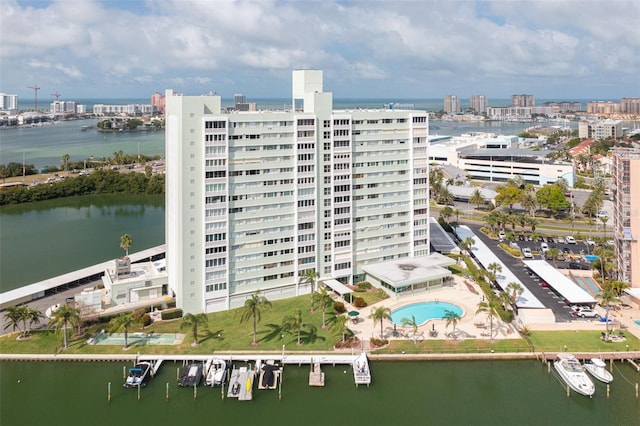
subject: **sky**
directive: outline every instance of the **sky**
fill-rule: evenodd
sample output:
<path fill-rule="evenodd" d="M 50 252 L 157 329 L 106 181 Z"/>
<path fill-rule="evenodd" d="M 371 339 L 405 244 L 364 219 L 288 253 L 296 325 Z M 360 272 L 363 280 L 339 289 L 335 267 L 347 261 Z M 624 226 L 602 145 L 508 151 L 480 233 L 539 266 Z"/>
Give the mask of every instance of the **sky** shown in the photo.
<path fill-rule="evenodd" d="M 458 0 L 388 1 L 276 0 L 236 1 L 146 0 L 0 0 L 0 92 L 19 95 L 21 101 L 34 98 L 33 86 L 39 86 L 38 99 L 50 100 L 58 92 L 61 100 L 89 98 L 145 98 L 169 88 L 189 96 L 213 92 L 226 98 L 242 92 L 249 99 L 290 97 L 292 69 L 323 69 L 324 91 L 333 92 L 334 98 L 369 98 L 408 99 L 438 98 L 452 94 L 464 99 L 479 93 L 491 99 L 509 98 L 513 94 L 527 94 L 546 99 L 612 99 L 640 96 L 640 0 L 513 0 L 491 1 Z"/>

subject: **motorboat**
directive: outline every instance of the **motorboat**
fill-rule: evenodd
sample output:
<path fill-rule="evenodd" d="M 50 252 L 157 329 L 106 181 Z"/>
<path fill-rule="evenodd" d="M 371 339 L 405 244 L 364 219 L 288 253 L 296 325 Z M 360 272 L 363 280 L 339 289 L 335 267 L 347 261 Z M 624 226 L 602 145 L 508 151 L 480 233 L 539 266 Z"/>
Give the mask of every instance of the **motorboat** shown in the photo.
<path fill-rule="evenodd" d="M 278 385 L 278 381 L 280 378 L 281 370 L 280 366 L 276 364 L 273 360 L 269 360 L 260 368 L 260 373 L 258 385 L 258 389 L 276 389 Z"/>
<path fill-rule="evenodd" d="M 592 358 L 590 361 L 584 364 L 584 369 L 589 373 L 595 378 L 600 381 L 604 383 L 609 383 L 613 380 L 613 376 L 610 372 L 606 370 L 606 363 L 602 360 L 598 358 Z"/>
<path fill-rule="evenodd" d="M 205 382 L 205 386 L 220 386 L 224 381 L 226 377 L 226 363 L 223 359 L 217 358 L 212 358 L 209 368 L 206 375 Z"/>
<path fill-rule="evenodd" d="M 203 364 L 201 363 L 192 363 L 194 364 L 189 364 L 184 368 L 181 376 L 178 381 L 178 385 L 182 387 L 191 387 L 198 386 L 202 378 Z"/>
<path fill-rule="evenodd" d="M 128 388 L 135 387 L 144 387 L 150 378 L 151 376 L 151 362 L 140 362 L 130 369 L 123 386 Z"/>
<path fill-rule="evenodd" d="M 572 354 L 564 353 L 559 353 L 554 363 L 554 367 L 561 378 L 571 389 L 583 395 L 591 397 L 595 392 L 595 388 L 594 384 L 585 371 L 582 365 Z"/>
<path fill-rule="evenodd" d="M 356 385 L 363 384 L 369 385 L 371 382 L 371 375 L 369 370 L 369 366 L 366 354 L 367 353 L 363 352 L 353 360 L 353 365 L 354 379 Z"/>

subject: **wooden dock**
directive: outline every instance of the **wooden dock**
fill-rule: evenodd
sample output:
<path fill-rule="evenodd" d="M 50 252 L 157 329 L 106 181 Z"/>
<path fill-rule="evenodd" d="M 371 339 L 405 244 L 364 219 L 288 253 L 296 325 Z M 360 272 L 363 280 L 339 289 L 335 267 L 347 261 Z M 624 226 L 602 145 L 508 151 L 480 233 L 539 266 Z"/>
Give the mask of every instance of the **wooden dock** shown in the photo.
<path fill-rule="evenodd" d="M 309 374 L 309 386 L 316 387 L 323 387 L 325 383 L 325 376 L 321 369 L 320 363 L 314 363 L 313 370 Z"/>

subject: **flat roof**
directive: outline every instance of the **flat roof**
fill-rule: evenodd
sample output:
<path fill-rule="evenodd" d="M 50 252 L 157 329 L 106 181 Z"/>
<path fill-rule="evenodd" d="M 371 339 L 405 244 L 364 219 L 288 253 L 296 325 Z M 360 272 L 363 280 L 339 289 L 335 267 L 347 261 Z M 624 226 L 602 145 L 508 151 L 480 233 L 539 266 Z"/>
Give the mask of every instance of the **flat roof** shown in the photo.
<path fill-rule="evenodd" d="M 460 250 L 449 234 L 442 228 L 435 218 L 431 217 L 430 220 L 430 243 L 434 250 L 440 253 L 459 253 Z"/>
<path fill-rule="evenodd" d="M 575 304 L 595 303 L 596 301 L 590 294 L 585 291 L 577 284 L 563 274 L 545 260 L 528 260 L 523 262 L 528 267 L 542 279 L 551 287 L 559 293 L 570 303 Z"/>
<path fill-rule="evenodd" d="M 439 253 L 433 253 L 427 256 L 415 257 L 406 257 L 376 264 L 363 266 L 363 270 L 367 273 L 396 288 L 403 287 L 430 280 L 448 277 L 452 273 L 445 267 L 455 265 L 455 260 L 443 255 Z"/>
<path fill-rule="evenodd" d="M 472 186 L 463 186 L 449 185 L 447 188 L 454 197 L 459 198 L 471 199 L 476 190 L 479 190 L 484 199 L 488 202 L 493 200 L 497 196 L 497 192 L 491 189 L 487 188 Z"/>
<path fill-rule="evenodd" d="M 334 279 L 328 279 L 324 280 L 321 280 L 323 284 L 330 288 L 342 296 L 345 294 L 348 294 L 353 292 L 352 290 L 343 284 L 338 281 Z"/>
<path fill-rule="evenodd" d="M 502 268 L 501 272 L 496 274 L 496 281 L 500 288 L 504 290 L 509 283 L 514 282 L 520 285 L 523 289 L 523 293 L 516 298 L 516 306 L 519 308 L 533 308 L 540 309 L 545 307 L 528 289 L 502 261 L 493 252 L 484 242 L 475 236 L 474 232 L 466 225 L 462 225 L 457 228 L 457 233 L 460 239 L 464 241 L 468 237 L 473 238 L 474 244 L 471 250 L 473 254 L 480 264 L 486 269 L 489 264 L 494 263 L 498 264 Z"/>

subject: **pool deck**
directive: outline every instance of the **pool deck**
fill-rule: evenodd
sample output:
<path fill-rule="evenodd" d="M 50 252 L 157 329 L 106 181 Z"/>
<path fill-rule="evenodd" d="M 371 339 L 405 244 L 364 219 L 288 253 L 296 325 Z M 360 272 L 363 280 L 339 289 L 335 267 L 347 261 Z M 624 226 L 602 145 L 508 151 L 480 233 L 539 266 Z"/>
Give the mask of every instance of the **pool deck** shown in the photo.
<path fill-rule="evenodd" d="M 441 288 L 411 296 L 407 296 L 400 299 L 388 298 L 372 306 L 360 309 L 357 323 L 351 323 L 349 327 L 360 340 L 368 340 L 372 338 L 380 338 L 380 323 L 374 325 L 373 320 L 369 318 L 371 312 L 381 306 L 389 307 L 390 311 L 412 303 L 436 301 L 452 303 L 462 308 L 463 313 L 456 326 L 456 338 L 460 340 L 465 338 L 488 339 L 490 330 L 486 314 L 476 314 L 478 304 L 483 300 L 482 292 L 478 285 L 472 283 L 471 286 L 475 287 L 477 294 L 470 291 L 462 277 L 454 276 L 453 281 Z M 440 319 L 433 319 L 418 327 L 418 331 L 415 338 L 418 342 L 427 339 L 443 339 L 448 338 L 445 334 L 453 331 L 452 325 L 446 326 L 446 320 Z M 493 339 L 520 339 L 519 335 L 513 327 L 506 324 L 496 317 L 493 321 Z M 394 336 L 393 324 L 389 321 L 385 321 L 383 325 L 383 338 L 391 340 L 397 339 L 402 340 L 414 338 L 413 333 L 410 327 L 397 326 L 398 335 Z M 348 310 L 358 309 L 346 303 Z M 437 333 L 437 337 L 430 334 L 433 328 Z"/>

